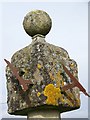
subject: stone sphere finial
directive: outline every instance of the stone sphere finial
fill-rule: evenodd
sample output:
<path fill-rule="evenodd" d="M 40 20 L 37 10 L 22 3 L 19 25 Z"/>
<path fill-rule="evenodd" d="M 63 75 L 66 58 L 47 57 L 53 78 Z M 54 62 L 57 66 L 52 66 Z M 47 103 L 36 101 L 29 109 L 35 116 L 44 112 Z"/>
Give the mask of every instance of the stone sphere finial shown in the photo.
<path fill-rule="evenodd" d="M 49 32 L 51 28 L 52 24 L 52 23 L 51 19 L 47 13 L 41 10 L 36 10 L 32 11 L 25 15 L 27 16 L 24 17 L 23 24 L 24 29 L 29 36 L 33 37 L 35 35 L 40 34 L 46 36 Z"/>

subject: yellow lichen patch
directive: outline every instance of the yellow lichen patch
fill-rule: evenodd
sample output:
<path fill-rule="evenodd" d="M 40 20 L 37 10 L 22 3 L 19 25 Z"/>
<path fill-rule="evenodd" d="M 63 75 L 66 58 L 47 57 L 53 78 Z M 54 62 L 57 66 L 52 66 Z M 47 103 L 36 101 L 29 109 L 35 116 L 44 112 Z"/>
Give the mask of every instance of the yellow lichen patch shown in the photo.
<path fill-rule="evenodd" d="M 64 82 L 62 77 L 63 76 L 59 74 L 62 72 L 58 71 L 56 75 L 57 87 L 64 86 Z"/>
<path fill-rule="evenodd" d="M 63 87 L 64 85 L 64 81 L 62 79 L 61 84 Z"/>
<path fill-rule="evenodd" d="M 50 84 L 46 86 L 44 90 L 44 95 L 47 96 L 51 94 L 53 94 L 54 86 L 53 84 Z"/>
<path fill-rule="evenodd" d="M 44 91 L 44 95 L 48 97 L 47 98 L 46 102 L 49 106 L 50 104 L 53 105 L 58 105 L 58 98 L 59 100 L 61 96 L 62 97 L 61 93 L 60 88 L 53 87 L 55 86 L 53 84 L 49 84 L 45 87 Z"/>
<path fill-rule="evenodd" d="M 52 97 L 49 97 L 46 101 L 46 103 L 50 105 L 50 104 L 53 105 L 57 105 L 59 104 L 55 102 L 57 101 Z"/>
<path fill-rule="evenodd" d="M 37 64 L 37 68 L 40 69 L 42 68 L 42 65 L 41 64 Z"/>
<path fill-rule="evenodd" d="M 77 106 L 80 106 L 80 99 L 77 99 L 76 102 L 77 102 Z"/>
<path fill-rule="evenodd" d="M 65 103 L 65 99 L 61 98 L 60 100 L 62 103 L 63 105 Z"/>
<path fill-rule="evenodd" d="M 67 95 L 72 99 L 75 99 L 74 94 L 73 95 L 70 91 L 66 91 Z"/>
<path fill-rule="evenodd" d="M 49 73 L 50 79 L 53 80 L 54 80 L 54 75 L 53 77 L 52 73 Z"/>
<path fill-rule="evenodd" d="M 61 85 L 59 80 L 57 80 L 56 83 L 56 87 L 60 88 L 60 84 Z"/>
<path fill-rule="evenodd" d="M 37 94 L 38 98 L 41 94 L 39 91 Z"/>
<path fill-rule="evenodd" d="M 68 99 L 63 100 L 66 101 L 64 102 L 68 104 L 68 105 L 73 107 L 73 103 Z"/>
<path fill-rule="evenodd" d="M 47 97 L 46 102 L 46 104 L 50 105 L 54 105 L 58 106 L 58 101 L 59 99 L 62 103 L 63 104 L 68 104 L 68 105 L 73 107 L 75 105 L 67 98 L 63 98 L 63 94 L 62 96 L 60 88 L 55 87 L 53 84 L 48 84 L 45 88 L 43 94 Z M 79 101 L 77 101 L 78 106 L 79 105 Z"/>
<path fill-rule="evenodd" d="M 58 71 L 57 74 L 57 78 L 60 80 L 62 80 L 62 76 L 59 74 L 62 72 Z"/>
<path fill-rule="evenodd" d="M 74 63 L 70 63 L 70 67 L 74 67 L 75 66 Z"/>

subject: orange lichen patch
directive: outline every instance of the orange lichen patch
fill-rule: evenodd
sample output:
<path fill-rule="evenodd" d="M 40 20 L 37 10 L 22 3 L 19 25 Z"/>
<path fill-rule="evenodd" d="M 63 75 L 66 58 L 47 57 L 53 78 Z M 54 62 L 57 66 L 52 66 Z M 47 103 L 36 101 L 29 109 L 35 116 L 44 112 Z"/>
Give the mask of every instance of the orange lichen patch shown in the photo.
<path fill-rule="evenodd" d="M 37 68 L 40 69 L 42 68 L 42 65 L 41 64 L 37 64 Z"/>
<path fill-rule="evenodd" d="M 39 91 L 37 94 L 38 98 L 41 94 Z"/>
<path fill-rule="evenodd" d="M 55 86 L 53 84 L 49 84 L 45 87 L 44 91 L 44 95 L 48 97 L 47 98 L 46 103 L 50 105 L 50 104 L 53 105 L 58 105 L 58 98 L 59 100 L 61 96 L 62 97 L 61 93 L 60 88 L 53 87 Z"/>
<path fill-rule="evenodd" d="M 52 73 L 49 73 L 50 79 L 53 80 L 54 80 L 54 75 L 53 77 Z"/>

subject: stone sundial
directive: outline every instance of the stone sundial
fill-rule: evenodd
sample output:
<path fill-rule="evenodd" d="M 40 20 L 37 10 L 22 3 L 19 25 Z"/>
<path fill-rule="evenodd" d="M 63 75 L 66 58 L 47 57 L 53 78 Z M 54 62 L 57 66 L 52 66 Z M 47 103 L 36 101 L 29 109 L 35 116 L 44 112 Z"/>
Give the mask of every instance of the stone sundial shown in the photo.
<path fill-rule="evenodd" d="M 76 62 L 69 57 L 68 52 L 64 49 L 60 47 L 50 44 L 46 42 L 45 37 L 49 32 L 51 28 L 52 24 L 52 23 L 51 19 L 47 13 L 41 10 L 36 10 L 28 13 L 24 18 L 23 25 L 25 30 L 28 35 L 32 37 L 32 41 L 31 44 L 22 49 L 21 49 L 14 54 L 11 59 L 11 63 L 5 59 L 6 63 L 8 64 L 6 68 L 7 87 L 8 97 L 8 102 L 7 100 L 8 106 L 8 113 L 12 115 L 23 115 L 28 116 L 28 119 L 35 117 L 51 118 L 55 117 L 59 119 L 59 115 L 60 113 L 77 109 L 80 107 L 80 95 L 79 91 L 78 84 L 76 86 L 75 80 L 78 81 L 78 71 Z M 71 78 L 75 79 L 71 85 L 72 82 Z M 69 74 L 73 74 L 70 76 Z M 67 72 L 69 71 L 70 73 Z"/>

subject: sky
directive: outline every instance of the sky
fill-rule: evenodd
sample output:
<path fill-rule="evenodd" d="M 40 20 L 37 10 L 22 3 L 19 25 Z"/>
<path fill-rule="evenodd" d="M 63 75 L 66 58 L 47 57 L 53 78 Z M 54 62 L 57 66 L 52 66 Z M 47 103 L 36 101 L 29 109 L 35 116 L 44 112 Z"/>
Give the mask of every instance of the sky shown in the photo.
<path fill-rule="evenodd" d="M 70 58 L 74 59 L 77 62 L 78 66 L 79 73 L 78 74 L 80 82 L 86 89 L 88 92 L 88 5 L 87 1 L 84 0 L 84 2 L 11 2 L 5 2 L 1 4 L 0 5 L 1 11 L 0 9 L 1 15 L 0 13 L 1 23 L 1 27 L 0 34 L 1 32 L 0 41 L 0 63 L 1 69 L 0 74 L 1 78 L 0 89 L 0 96 L 1 94 L 0 101 L 0 107 L 1 113 L 0 117 L 2 118 L 5 117 L 9 118 L 10 117 L 21 117 L 19 116 L 13 116 L 8 114 L 7 111 L 7 91 L 6 87 L 5 68 L 6 65 L 3 59 L 5 58 L 10 61 L 11 56 L 17 51 L 22 48 L 30 44 L 32 40 L 31 37 L 26 34 L 23 28 L 22 22 L 23 22 L 24 17 L 29 11 L 37 9 L 43 10 L 47 12 L 50 16 L 52 20 L 52 27 L 50 33 L 45 37 L 46 41 L 57 46 L 58 46 L 62 47 L 68 51 Z M 87 118 L 88 116 L 88 101 L 87 97 L 83 94 L 81 92 L 81 105 L 80 109 L 73 111 L 60 114 L 62 118 Z"/>

